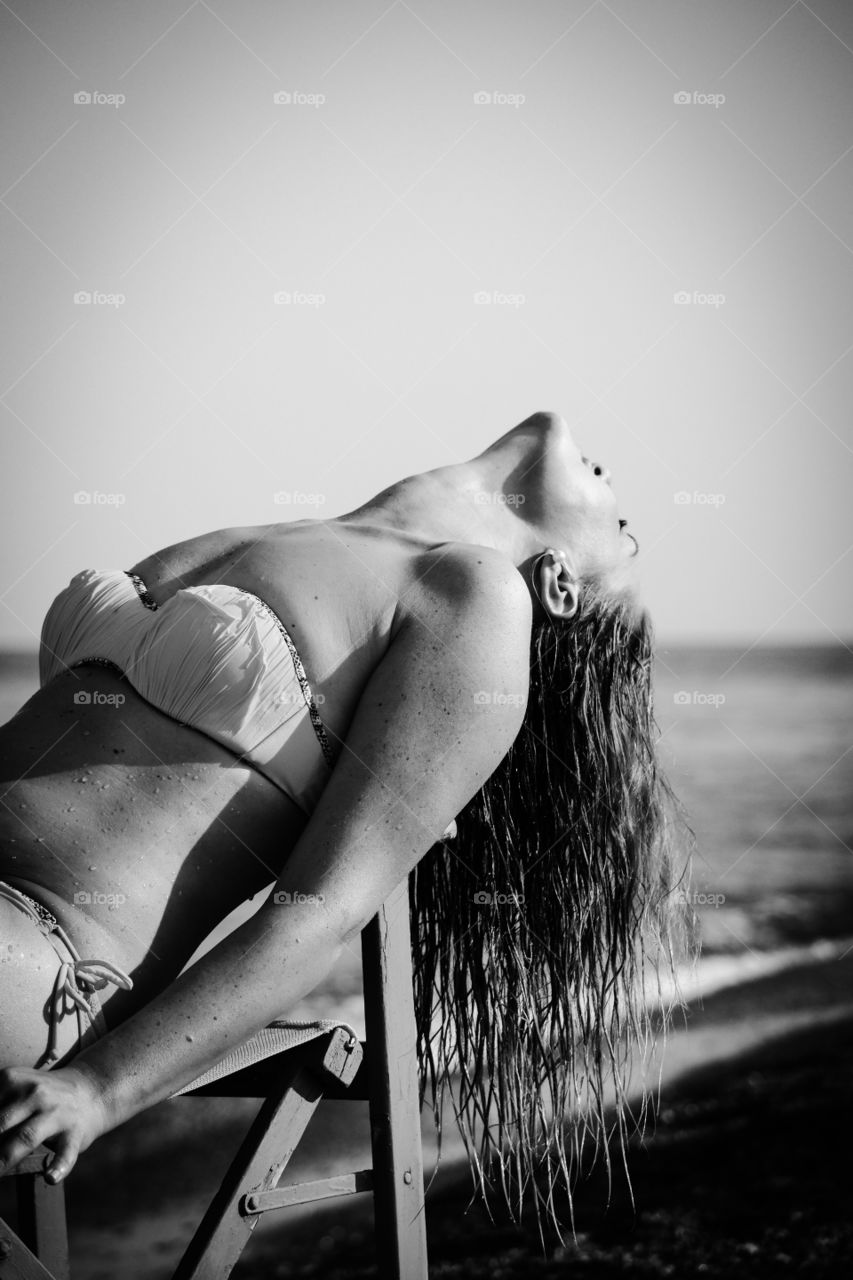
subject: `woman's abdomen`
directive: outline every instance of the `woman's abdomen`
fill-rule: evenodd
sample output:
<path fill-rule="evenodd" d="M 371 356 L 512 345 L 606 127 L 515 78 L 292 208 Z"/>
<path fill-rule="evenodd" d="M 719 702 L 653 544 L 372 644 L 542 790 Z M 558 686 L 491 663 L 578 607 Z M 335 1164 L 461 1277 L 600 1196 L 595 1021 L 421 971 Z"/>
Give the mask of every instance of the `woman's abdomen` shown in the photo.
<path fill-rule="evenodd" d="M 179 724 L 145 703 L 113 669 L 89 664 L 57 678 L 36 694 L 0 732 L 0 877 L 42 901 L 59 919 L 82 954 L 100 948 L 97 958 L 110 960 L 134 976 L 135 993 L 113 993 L 103 1004 L 109 1022 L 109 1003 L 126 1010 L 171 981 L 214 925 L 240 903 L 276 879 L 305 822 L 304 813 L 273 784 L 194 729 Z"/>

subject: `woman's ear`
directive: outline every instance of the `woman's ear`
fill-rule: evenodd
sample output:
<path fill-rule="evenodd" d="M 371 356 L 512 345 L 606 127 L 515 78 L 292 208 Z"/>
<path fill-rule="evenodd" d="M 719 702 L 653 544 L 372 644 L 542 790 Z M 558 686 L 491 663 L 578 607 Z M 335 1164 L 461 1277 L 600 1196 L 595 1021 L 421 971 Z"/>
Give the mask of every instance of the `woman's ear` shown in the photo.
<path fill-rule="evenodd" d="M 549 550 L 540 560 L 538 593 L 540 601 L 550 617 L 557 619 L 568 619 L 574 616 L 578 609 L 580 590 L 578 580 L 569 567 L 564 554 Z"/>

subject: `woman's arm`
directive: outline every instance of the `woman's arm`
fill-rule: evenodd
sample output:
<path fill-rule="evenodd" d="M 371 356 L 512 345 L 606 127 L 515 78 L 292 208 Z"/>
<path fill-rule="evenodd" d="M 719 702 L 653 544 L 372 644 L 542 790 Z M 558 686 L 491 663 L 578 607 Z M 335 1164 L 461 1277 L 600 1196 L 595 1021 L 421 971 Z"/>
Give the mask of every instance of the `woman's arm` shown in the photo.
<path fill-rule="evenodd" d="M 273 893 L 264 907 L 122 1025 L 76 1056 L 71 1065 L 47 1074 L 16 1068 L 0 1073 L 0 1159 L 10 1166 L 44 1141 L 57 1152 L 50 1174 L 57 1182 L 98 1134 L 168 1097 L 311 991 L 333 965 L 343 946 L 356 937 L 395 886 L 409 873 L 501 761 L 522 724 L 529 681 L 530 599 L 520 575 L 503 557 L 483 549 L 461 548 L 441 557 L 441 570 L 432 572 L 362 693 L 340 757 L 317 806 L 290 855 L 277 887 L 303 897 L 279 906 Z"/>

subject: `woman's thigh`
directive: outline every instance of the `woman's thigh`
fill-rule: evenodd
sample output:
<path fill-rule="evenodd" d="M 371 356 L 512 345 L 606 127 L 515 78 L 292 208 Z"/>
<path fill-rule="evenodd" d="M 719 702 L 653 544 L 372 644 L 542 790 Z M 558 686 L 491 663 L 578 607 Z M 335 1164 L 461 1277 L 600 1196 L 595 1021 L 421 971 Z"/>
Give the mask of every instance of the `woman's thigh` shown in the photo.
<path fill-rule="evenodd" d="M 0 1068 L 15 1066 L 36 1067 L 47 1049 L 50 1028 L 49 1017 L 50 999 L 61 962 L 49 940 L 29 918 L 11 902 L 0 896 Z M 60 1019 L 55 1047 L 60 1059 L 77 1047 L 79 1037 L 77 1016 L 72 1013 Z"/>

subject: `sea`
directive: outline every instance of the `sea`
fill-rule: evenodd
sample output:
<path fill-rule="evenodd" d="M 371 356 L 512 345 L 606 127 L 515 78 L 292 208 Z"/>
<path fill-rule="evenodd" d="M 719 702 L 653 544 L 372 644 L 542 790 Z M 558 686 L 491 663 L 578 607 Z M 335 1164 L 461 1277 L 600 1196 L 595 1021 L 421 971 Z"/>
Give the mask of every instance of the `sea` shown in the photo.
<path fill-rule="evenodd" d="M 836 644 L 804 646 L 661 646 L 655 664 L 655 715 L 659 728 L 659 755 L 694 834 L 691 874 L 685 886 L 698 921 L 705 991 L 791 963 L 806 954 L 825 956 L 828 946 L 840 955 L 853 941 L 853 648 Z M 347 1016 L 357 1026 L 362 1023 L 358 956 L 354 955 L 294 1016 Z M 0 653 L 0 723 L 5 723 L 38 687 L 36 652 Z M 259 905 L 259 900 L 244 911 L 238 911 L 225 927 L 233 926 Z M 211 944 L 226 930 L 220 927 Z"/>

